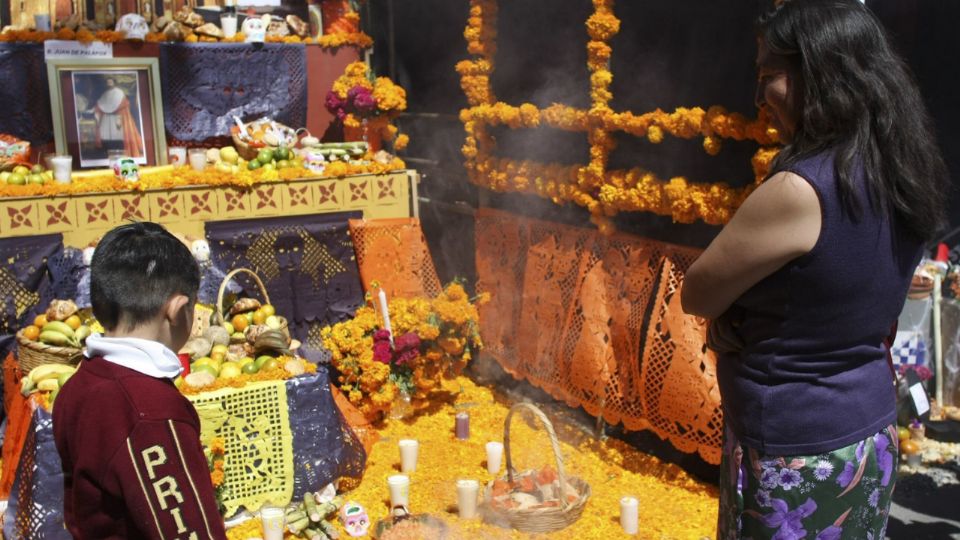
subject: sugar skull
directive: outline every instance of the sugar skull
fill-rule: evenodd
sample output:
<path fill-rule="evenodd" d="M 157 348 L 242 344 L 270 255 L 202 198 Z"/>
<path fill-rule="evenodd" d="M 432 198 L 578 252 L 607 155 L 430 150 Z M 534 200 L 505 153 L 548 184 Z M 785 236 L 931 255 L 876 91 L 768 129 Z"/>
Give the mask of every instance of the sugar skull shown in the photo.
<path fill-rule="evenodd" d="M 326 161 L 323 155 L 319 150 L 307 148 L 302 151 L 303 163 L 305 168 L 316 174 L 321 174 L 324 170 Z"/>
<path fill-rule="evenodd" d="M 133 13 L 129 13 L 122 16 L 117 22 L 115 30 L 119 32 L 124 32 L 126 39 L 137 40 L 143 40 L 149 30 L 148 24 L 143 16 Z"/>
<path fill-rule="evenodd" d="M 210 260 L 210 247 L 208 241 L 204 239 L 197 239 L 192 241 L 191 246 L 191 251 L 195 259 L 199 262 L 206 262 Z"/>
<path fill-rule="evenodd" d="M 260 43 L 264 42 L 266 31 L 266 26 L 261 18 L 253 17 L 249 17 L 244 20 L 241 29 L 245 36 L 245 42 L 254 43 Z"/>
<path fill-rule="evenodd" d="M 358 504 L 352 501 L 345 504 L 340 511 L 340 518 L 348 534 L 353 537 L 361 537 L 366 535 L 370 525 L 369 519 L 364 508 Z"/>
<path fill-rule="evenodd" d="M 116 178 L 131 182 L 137 182 L 139 179 L 139 167 L 133 158 L 127 157 L 119 157 L 113 163 L 113 170 Z"/>

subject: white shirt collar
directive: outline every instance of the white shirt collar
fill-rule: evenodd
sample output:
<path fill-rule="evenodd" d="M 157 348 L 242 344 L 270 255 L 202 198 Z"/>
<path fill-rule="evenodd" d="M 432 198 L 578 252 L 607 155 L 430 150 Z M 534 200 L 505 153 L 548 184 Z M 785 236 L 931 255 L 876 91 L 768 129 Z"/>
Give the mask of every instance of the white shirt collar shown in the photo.
<path fill-rule="evenodd" d="M 85 341 L 86 347 L 85 356 L 89 358 L 97 356 L 101 356 L 107 361 L 152 377 L 172 379 L 181 374 L 183 368 L 178 356 L 171 350 L 164 345 L 158 342 L 137 338 L 117 338 L 105 337 L 99 334 L 91 334 Z"/>

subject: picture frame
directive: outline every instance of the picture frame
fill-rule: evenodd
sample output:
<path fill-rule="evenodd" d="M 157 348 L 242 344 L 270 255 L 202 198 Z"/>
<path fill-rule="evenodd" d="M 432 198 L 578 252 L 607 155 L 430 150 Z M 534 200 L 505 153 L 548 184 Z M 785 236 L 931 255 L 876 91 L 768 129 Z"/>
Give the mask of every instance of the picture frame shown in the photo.
<path fill-rule="evenodd" d="M 158 58 L 125 57 L 108 59 L 49 59 L 47 65 L 56 152 L 74 156 L 74 170 L 109 167 L 111 155 L 121 155 L 132 158 L 141 166 L 165 165 L 167 161 L 166 144 Z"/>

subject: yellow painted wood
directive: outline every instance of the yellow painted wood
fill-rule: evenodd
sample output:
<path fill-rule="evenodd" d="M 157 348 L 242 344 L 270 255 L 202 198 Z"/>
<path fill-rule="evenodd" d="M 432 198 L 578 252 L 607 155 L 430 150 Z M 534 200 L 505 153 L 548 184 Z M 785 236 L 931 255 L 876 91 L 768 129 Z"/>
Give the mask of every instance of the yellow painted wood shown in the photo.
<path fill-rule="evenodd" d="M 417 176 L 401 171 L 385 175 L 363 175 L 337 179 L 324 178 L 260 184 L 246 190 L 229 187 L 196 186 L 143 192 L 131 191 L 101 194 L 0 199 L 0 237 L 22 236 L 62 232 L 65 246 L 83 247 L 94 242 L 113 227 L 128 221 L 153 221 L 162 224 L 170 230 L 187 236 L 199 238 L 203 236 L 205 221 L 304 215 L 361 209 L 366 219 L 412 217 L 412 183 Z"/>

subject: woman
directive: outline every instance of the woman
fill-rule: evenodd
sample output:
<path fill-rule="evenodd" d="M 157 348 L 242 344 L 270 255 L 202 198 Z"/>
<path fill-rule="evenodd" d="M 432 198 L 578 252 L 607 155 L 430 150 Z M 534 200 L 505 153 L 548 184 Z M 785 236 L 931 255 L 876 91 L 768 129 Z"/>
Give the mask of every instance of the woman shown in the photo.
<path fill-rule="evenodd" d="M 884 343 L 900 311 L 923 246 L 943 225 L 947 174 L 918 91 L 902 61 L 893 52 L 879 23 L 859 0 L 787 0 L 759 20 L 757 105 L 768 112 L 785 145 L 768 179 L 747 198 L 732 219 L 688 271 L 681 295 L 686 312 L 713 319 L 707 341 L 718 354 L 718 374 L 726 422 L 718 538 L 883 538 L 897 467 L 894 379 Z"/>

